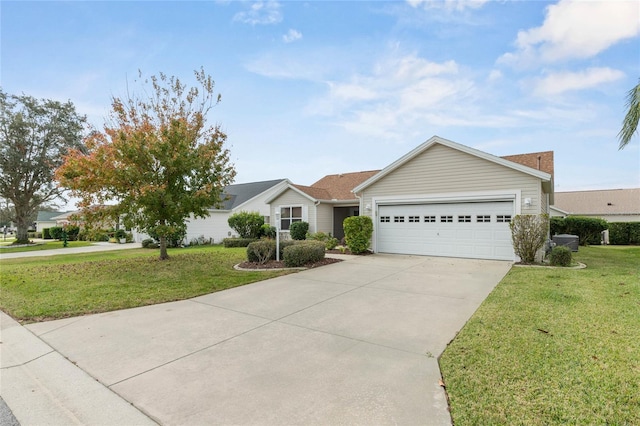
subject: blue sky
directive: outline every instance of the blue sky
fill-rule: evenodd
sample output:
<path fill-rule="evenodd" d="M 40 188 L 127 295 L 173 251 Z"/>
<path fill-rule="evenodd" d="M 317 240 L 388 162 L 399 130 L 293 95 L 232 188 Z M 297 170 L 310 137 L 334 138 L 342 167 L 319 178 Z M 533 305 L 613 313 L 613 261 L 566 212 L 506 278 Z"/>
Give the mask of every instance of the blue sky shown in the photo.
<path fill-rule="evenodd" d="M 549 150 L 555 151 L 555 191 L 640 187 L 640 139 L 636 136 L 627 148 L 619 152 L 617 136 L 625 113 L 625 95 L 640 79 L 640 1 L 435 1 L 386 1 L 213 1 L 61 2 L 1 1 L 1 82 L 4 92 L 72 102 L 99 129 L 108 115 L 111 96 L 123 96 L 141 69 L 146 76 L 163 72 L 193 84 L 193 70 L 202 67 L 213 77 L 222 100 L 209 117 L 210 123 L 220 123 L 226 132 L 238 183 L 287 177 L 298 184 L 310 184 L 327 174 L 383 168 L 435 134 L 498 156 Z"/>

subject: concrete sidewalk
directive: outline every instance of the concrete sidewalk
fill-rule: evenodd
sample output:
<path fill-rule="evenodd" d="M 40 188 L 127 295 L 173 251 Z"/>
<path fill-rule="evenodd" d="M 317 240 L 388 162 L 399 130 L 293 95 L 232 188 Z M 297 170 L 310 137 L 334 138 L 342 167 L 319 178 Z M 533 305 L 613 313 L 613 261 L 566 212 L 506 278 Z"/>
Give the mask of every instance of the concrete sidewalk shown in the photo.
<path fill-rule="evenodd" d="M 107 313 L 20 326 L 3 316 L 3 362 L 10 361 L 2 370 L 2 396 L 23 425 L 42 423 L 44 413 L 29 412 L 29 407 L 47 407 L 62 423 L 109 424 L 144 424 L 152 419 L 161 424 L 414 424 L 447 425 L 451 423 L 444 391 L 441 386 L 437 357 L 512 265 L 506 262 L 409 256 L 370 255 L 188 300 Z M 27 351 L 15 342 L 34 338 L 34 334 L 43 339 Z"/>
<path fill-rule="evenodd" d="M 95 242 L 91 246 L 79 247 L 71 247 L 56 249 L 25 252 L 17 252 L 13 253 L 8 249 L 0 249 L 0 259 L 10 259 L 30 257 L 36 257 L 51 256 L 69 254 L 89 253 L 96 252 L 111 251 L 129 249 L 141 248 L 141 243 L 132 243 L 120 244 L 104 242 Z"/>

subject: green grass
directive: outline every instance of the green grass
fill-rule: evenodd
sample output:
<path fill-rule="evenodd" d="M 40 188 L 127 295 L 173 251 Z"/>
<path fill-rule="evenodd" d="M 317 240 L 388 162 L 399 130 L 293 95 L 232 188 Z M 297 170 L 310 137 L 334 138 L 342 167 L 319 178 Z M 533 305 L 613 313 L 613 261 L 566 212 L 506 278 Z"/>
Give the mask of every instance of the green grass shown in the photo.
<path fill-rule="evenodd" d="M 23 322 L 33 322 L 108 311 L 185 299 L 282 275 L 288 273 L 283 271 L 265 272 L 235 271 L 232 266 L 245 260 L 246 248 L 228 249 L 218 246 L 194 248 L 169 250 L 170 261 L 158 261 L 158 250 L 139 249 L 71 255 L 62 255 L 39 258 L 6 259 L 0 261 L 0 308 L 13 317 Z"/>
<path fill-rule="evenodd" d="M 0 246 L 4 246 L 11 245 L 15 240 L 16 239 L 12 237 L 8 237 L 0 236 Z"/>
<path fill-rule="evenodd" d="M 7 245 L 3 245 L 0 249 L 0 253 L 10 253 L 25 252 L 45 250 L 60 249 L 64 249 L 63 242 L 61 241 L 48 241 L 41 244 L 19 247 L 11 247 Z M 82 241 L 68 241 L 68 248 L 79 247 L 84 247 L 92 245 L 92 242 Z"/>
<path fill-rule="evenodd" d="M 450 401 L 451 415 L 456 426 L 473 425 L 515 424 L 519 425 L 600 424 L 623 425 L 640 424 L 640 247 L 595 247 L 580 247 L 574 258 L 588 267 L 582 270 L 526 268 L 513 268 L 482 305 L 442 355 L 440 364 Z"/>

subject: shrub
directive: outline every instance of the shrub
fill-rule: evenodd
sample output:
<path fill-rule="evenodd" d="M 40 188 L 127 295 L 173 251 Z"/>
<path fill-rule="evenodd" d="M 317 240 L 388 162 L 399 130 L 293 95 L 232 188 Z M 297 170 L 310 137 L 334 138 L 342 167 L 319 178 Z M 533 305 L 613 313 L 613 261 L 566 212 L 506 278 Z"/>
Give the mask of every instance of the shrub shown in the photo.
<path fill-rule="evenodd" d="M 151 238 L 146 238 L 148 239 L 144 239 L 141 244 L 143 248 L 147 248 L 154 249 L 159 247 L 157 243 Z"/>
<path fill-rule="evenodd" d="M 321 261 L 325 255 L 325 247 L 324 243 L 317 241 L 305 241 L 305 242 L 294 244 L 285 248 L 283 254 L 283 261 L 285 266 L 290 267 L 300 267 L 310 263 Z"/>
<path fill-rule="evenodd" d="M 609 240 L 610 244 L 619 245 L 628 245 L 630 244 L 635 245 L 640 244 L 640 222 L 613 222 L 608 224 L 609 234 Z"/>
<path fill-rule="evenodd" d="M 345 219 L 343 223 L 343 226 L 345 234 L 345 241 L 350 251 L 355 254 L 363 253 L 368 250 L 373 231 L 373 224 L 372 219 L 368 216 L 353 216 Z"/>
<path fill-rule="evenodd" d="M 331 238 L 331 234 L 326 233 L 322 232 L 319 232 L 315 233 L 307 234 L 307 239 L 310 240 L 321 241 L 325 242 Z"/>
<path fill-rule="evenodd" d="M 599 245 L 601 240 L 601 232 L 607 229 L 607 223 L 605 219 L 577 216 L 569 216 L 564 219 L 566 233 L 579 236 L 579 245 L 596 244 L 594 245 Z"/>
<path fill-rule="evenodd" d="M 213 244 L 213 238 L 206 238 L 202 233 L 200 236 L 196 238 L 192 238 L 189 243 L 190 246 L 200 246 L 209 245 Z"/>
<path fill-rule="evenodd" d="M 74 241 L 78 240 L 78 236 L 80 232 L 80 228 L 76 225 L 67 225 L 65 229 L 67 234 L 67 237 L 69 241 Z"/>
<path fill-rule="evenodd" d="M 57 240 L 61 240 L 63 237 L 63 231 L 64 231 L 62 227 L 56 227 L 58 226 L 49 228 L 49 233 L 50 237 Z"/>
<path fill-rule="evenodd" d="M 42 232 L 43 238 L 44 239 L 52 239 L 52 237 L 50 233 L 50 228 L 43 228 Z"/>
<path fill-rule="evenodd" d="M 296 222 L 291 223 L 289 231 L 290 231 L 290 235 L 293 240 L 305 240 L 309 227 L 309 223 L 302 221 Z"/>
<path fill-rule="evenodd" d="M 264 264 L 275 257 L 276 244 L 271 240 L 266 239 L 252 242 L 247 247 L 247 259 L 255 259 L 255 263 Z"/>
<path fill-rule="evenodd" d="M 279 258 L 283 260 L 283 253 L 285 248 L 291 246 L 295 244 L 299 244 L 302 242 L 290 240 L 280 240 L 280 251 Z M 259 242 L 266 245 L 268 244 L 272 249 L 270 260 L 276 260 L 276 240 L 260 240 Z M 247 261 L 252 262 L 258 263 L 259 259 L 253 251 L 251 246 L 255 241 L 247 246 Z"/>
<path fill-rule="evenodd" d="M 166 241 L 167 247 L 180 247 L 186 236 L 186 224 L 183 224 L 171 226 L 172 229 L 166 237 Z M 149 230 L 148 231 L 149 236 L 159 243 L 160 237 L 157 231 L 157 227 Z"/>
<path fill-rule="evenodd" d="M 553 235 L 561 234 L 565 234 L 567 233 L 566 228 L 565 221 L 563 217 L 551 217 L 550 220 L 550 233 L 553 237 Z"/>
<path fill-rule="evenodd" d="M 572 252 L 568 247 L 564 246 L 557 246 L 552 249 L 550 256 L 550 264 L 554 266 L 561 266 L 565 267 L 570 266 L 572 258 Z"/>
<path fill-rule="evenodd" d="M 228 223 L 230 227 L 236 231 L 241 238 L 251 238 L 256 239 L 260 237 L 261 228 L 264 223 L 264 218 L 257 212 L 248 212 L 242 211 L 231 215 L 228 219 Z"/>
<path fill-rule="evenodd" d="M 509 225 L 511 230 L 514 250 L 523 263 L 534 263 L 538 252 L 543 246 L 547 238 L 549 227 L 549 217 L 545 214 L 539 215 L 516 215 Z"/>
<path fill-rule="evenodd" d="M 272 239 L 276 238 L 276 234 L 277 230 L 276 227 L 272 226 L 266 223 L 261 226 L 260 231 L 260 236 Z"/>
<path fill-rule="evenodd" d="M 42 233 L 40 232 L 29 232 L 28 231 L 27 236 L 29 239 L 34 238 L 42 238 Z"/>
<path fill-rule="evenodd" d="M 223 240 L 223 244 L 225 248 L 246 247 L 251 243 L 257 240 L 253 238 L 226 238 L 224 239 Z"/>
<path fill-rule="evenodd" d="M 325 243 L 325 248 L 328 250 L 332 250 L 336 248 L 339 242 L 337 238 L 330 237 Z"/>
<path fill-rule="evenodd" d="M 114 236 L 117 239 L 126 238 L 126 231 L 123 229 L 119 229 L 115 231 Z"/>

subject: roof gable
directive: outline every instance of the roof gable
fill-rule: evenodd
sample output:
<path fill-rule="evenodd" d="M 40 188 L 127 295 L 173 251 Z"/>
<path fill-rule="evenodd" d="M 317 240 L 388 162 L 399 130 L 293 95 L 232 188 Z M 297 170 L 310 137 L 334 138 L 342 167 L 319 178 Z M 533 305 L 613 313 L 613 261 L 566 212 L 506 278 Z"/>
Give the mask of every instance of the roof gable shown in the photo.
<path fill-rule="evenodd" d="M 222 204 L 222 210 L 231 210 L 236 208 L 259 195 L 266 191 L 283 182 L 287 181 L 287 179 L 277 179 L 273 180 L 229 185 L 224 189 L 223 194 L 224 200 Z"/>
<path fill-rule="evenodd" d="M 354 192 L 360 192 L 416 157 L 423 153 L 436 144 L 442 145 L 506 167 L 541 179 L 547 192 L 553 192 L 553 188 L 551 183 L 552 179 L 551 174 L 525 166 L 516 162 L 510 161 L 446 139 L 437 136 L 433 136 L 428 140 L 393 163 L 381 171 L 353 189 Z"/>

